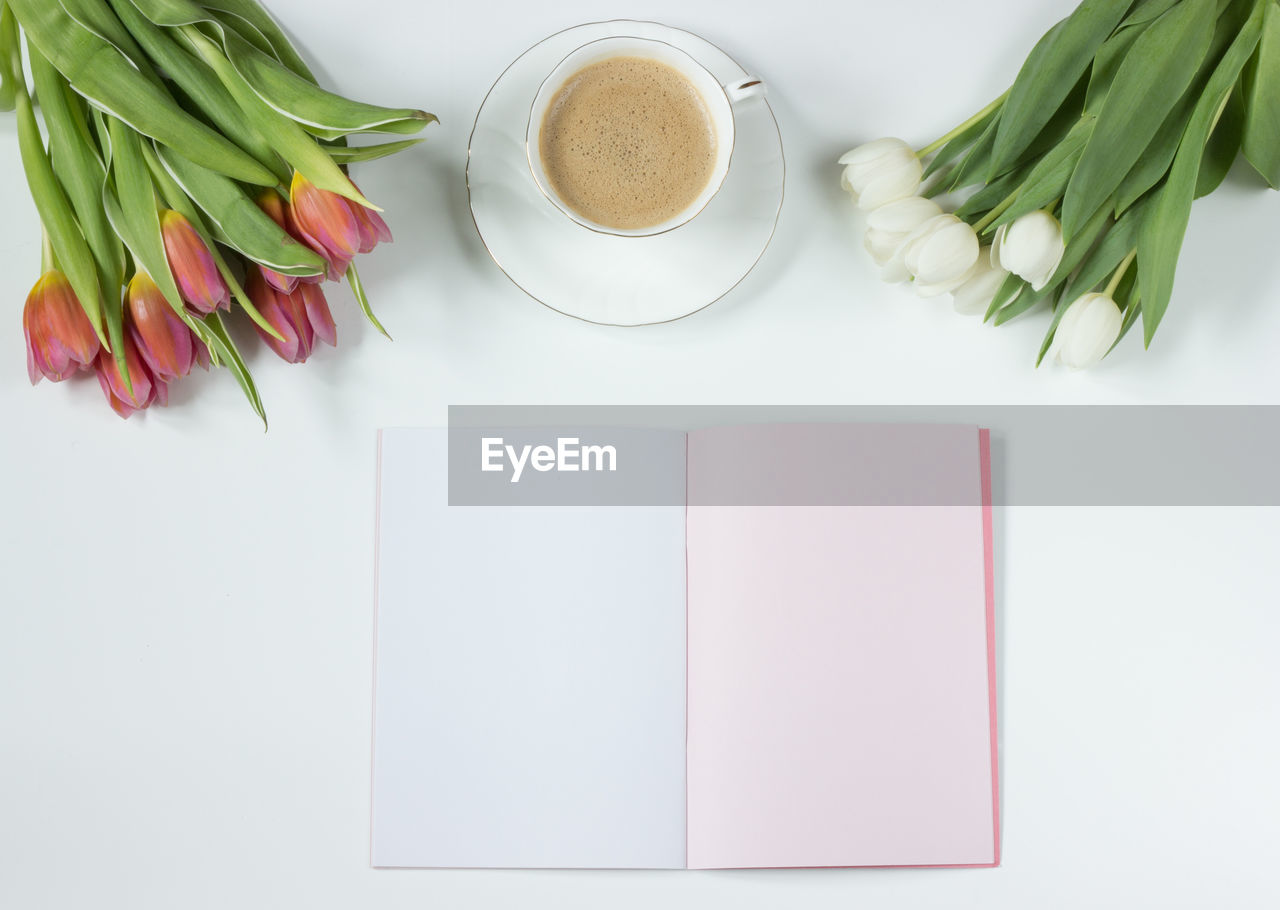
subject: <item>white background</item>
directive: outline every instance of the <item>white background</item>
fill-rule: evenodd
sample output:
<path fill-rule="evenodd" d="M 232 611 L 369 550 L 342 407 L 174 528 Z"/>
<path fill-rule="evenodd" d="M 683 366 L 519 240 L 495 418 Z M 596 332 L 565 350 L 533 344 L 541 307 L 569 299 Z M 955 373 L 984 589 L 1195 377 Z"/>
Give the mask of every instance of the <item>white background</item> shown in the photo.
<path fill-rule="evenodd" d="M 998 556 L 1004 779 L 1004 867 L 996 870 L 877 870 L 703 873 L 373 871 L 367 866 L 375 427 L 444 422 L 447 404 L 610 403 L 1280 403 L 1280 264 L 1275 256 L 1280 200 L 1237 171 L 1217 195 L 1196 205 L 1171 310 L 1149 353 L 1134 334 L 1100 370 L 1076 375 L 1031 367 L 1046 321 L 1041 314 L 997 330 L 877 282 L 832 160 L 855 142 L 891 133 L 922 145 L 1003 91 L 1026 52 L 1069 2 L 717 4 L 671 0 L 638 3 L 273 0 L 329 84 L 369 100 L 425 105 L 443 119 L 421 151 L 358 170 L 363 189 L 386 205 L 399 241 L 366 261 L 364 275 L 395 344 L 372 334 L 345 293 L 333 295 L 341 345 L 295 368 L 258 349 L 250 358 L 273 422 L 265 436 L 226 373 L 199 376 L 175 386 L 172 407 L 123 423 L 106 408 L 93 380 L 30 389 L 25 378 L 18 308 L 38 274 L 38 226 L 20 176 L 11 117 L 0 117 L 4 318 L 0 320 L 0 411 L 5 417 L 0 512 L 0 905 L 16 907 L 705 907 L 1181 907 L 1273 905 L 1280 891 L 1272 866 L 1280 841 L 1278 634 L 1280 514 L 1265 509 L 1010 509 Z M 559 316 L 526 298 L 489 262 L 467 215 L 463 172 L 470 121 L 493 78 L 530 43 L 574 23 L 617 16 L 658 19 L 702 33 L 768 81 L 789 157 L 788 197 L 777 239 L 761 266 L 727 299 L 683 322 L 641 330 L 600 329 Z M 1117 471 L 1141 470 L 1116 452 Z"/>

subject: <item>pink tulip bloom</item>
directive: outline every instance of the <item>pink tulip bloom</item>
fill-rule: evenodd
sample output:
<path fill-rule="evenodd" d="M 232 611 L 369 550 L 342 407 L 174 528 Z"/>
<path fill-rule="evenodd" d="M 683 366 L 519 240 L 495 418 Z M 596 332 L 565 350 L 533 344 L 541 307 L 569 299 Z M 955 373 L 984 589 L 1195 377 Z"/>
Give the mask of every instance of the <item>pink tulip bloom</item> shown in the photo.
<path fill-rule="evenodd" d="M 255 328 L 264 341 L 279 357 L 290 363 L 304 363 L 312 353 L 317 338 L 336 347 L 336 328 L 324 294 L 319 285 L 301 282 L 291 294 L 285 294 L 270 286 L 258 271 L 250 270 L 246 290 L 251 300 L 268 323 L 283 337 L 282 341 L 271 336 L 255 324 Z"/>
<path fill-rule="evenodd" d="M 356 255 L 373 249 L 379 241 L 390 240 L 391 236 L 384 221 L 375 213 L 332 192 L 320 189 L 296 171 L 291 186 L 291 204 L 289 212 L 299 238 L 328 261 L 330 280 L 339 280 Z"/>
<path fill-rule="evenodd" d="M 390 230 L 385 221 L 377 212 L 354 203 L 348 203 L 355 216 L 360 229 L 361 243 L 359 250 L 362 254 L 371 252 L 379 242 L 393 242 L 393 237 Z"/>
<path fill-rule="evenodd" d="M 206 316 L 218 309 L 230 309 L 230 292 L 218 269 L 211 252 L 199 234 L 187 219 L 176 211 L 166 210 L 161 215 L 161 224 L 168 262 L 183 300 L 196 312 Z"/>
<path fill-rule="evenodd" d="M 167 382 L 188 375 L 196 364 L 208 367 L 208 351 L 164 298 L 151 276 L 140 270 L 129 284 L 126 295 L 125 320 L 131 337 L 141 357 L 154 376 Z"/>
<path fill-rule="evenodd" d="M 274 189 L 267 189 L 260 194 L 256 201 L 260 209 L 270 217 L 280 227 L 296 240 L 305 244 L 292 223 L 282 197 Z M 265 280 L 272 288 L 285 294 L 293 293 L 301 278 L 283 274 L 264 266 L 259 266 Z M 314 280 L 319 281 L 321 276 L 316 276 Z"/>
<path fill-rule="evenodd" d="M 132 384 L 132 394 L 126 388 L 113 356 L 104 349 L 100 352 L 94 367 L 101 387 L 112 409 L 121 417 L 127 419 L 138 410 L 143 410 L 155 403 L 167 405 L 167 381 L 153 374 L 140 355 L 138 348 L 130 334 L 126 334 L 124 341 L 126 362 Z"/>
<path fill-rule="evenodd" d="M 28 373 L 33 386 L 45 377 L 54 382 L 60 381 L 80 370 L 90 368 L 98 354 L 101 346 L 93 327 L 66 278 L 59 271 L 51 270 L 39 279 L 27 298 L 23 312 L 23 326 L 26 342 Z"/>

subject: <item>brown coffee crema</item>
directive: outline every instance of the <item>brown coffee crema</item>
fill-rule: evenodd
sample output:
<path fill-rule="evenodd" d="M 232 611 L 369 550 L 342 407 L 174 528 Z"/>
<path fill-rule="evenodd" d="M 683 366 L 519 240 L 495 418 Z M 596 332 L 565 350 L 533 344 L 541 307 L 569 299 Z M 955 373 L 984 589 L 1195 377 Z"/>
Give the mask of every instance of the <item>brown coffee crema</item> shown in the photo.
<path fill-rule="evenodd" d="M 568 78 L 553 97 L 540 127 L 539 148 L 543 169 L 553 189 L 568 206 L 585 219 L 605 227 L 623 230 L 639 230 L 659 225 L 687 209 L 705 189 L 715 168 L 718 140 L 706 104 L 696 87 L 676 69 L 658 60 L 634 56 L 619 56 L 585 66 Z"/>

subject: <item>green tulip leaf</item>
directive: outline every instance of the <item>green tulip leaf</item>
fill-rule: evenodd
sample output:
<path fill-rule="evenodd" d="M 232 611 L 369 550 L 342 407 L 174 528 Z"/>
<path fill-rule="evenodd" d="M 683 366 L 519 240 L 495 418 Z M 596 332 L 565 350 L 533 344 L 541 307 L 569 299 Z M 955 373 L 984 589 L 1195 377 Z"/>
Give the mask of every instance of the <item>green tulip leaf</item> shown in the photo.
<path fill-rule="evenodd" d="M 250 125 L 269 140 L 278 153 L 294 168 L 316 186 L 375 210 L 381 211 L 362 195 L 323 148 L 294 121 L 266 104 L 244 80 L 217 44 L 194 26 L 183 26 L 180 31 L 200 58 L 210 66 L 241 109 Z"/>
<path fill-rule="evenodd" d="M 1035 364 L 1038 368 L 1052 345 L 1058 326 L 1070 305 L 1076 301 L 1079 297 L 1069 297 L 1065 288 L 1059 293 L 1056 299 L 1050 324 L 1038 353 Z"/>
<path fill-rule="evenodd" d="M 45 147 L 23 72 L 17 22 L 7 6 L 0 13 L 0 43 L 7 53 L 3 62 L 14 93 L 19 147 L 24 170 L 34 202 L 59 264 L 100 339 L 120 357 L 123 348 L 112 343 L 109 324 L 104 332 L 104 319 L 112 308 L 103 306 L 104 299 L 95 259 L 75 217 L 72 204 L 55 173 Z"/>
<path fill-rule="evenodd" d="M 1022 175 L 1015 171 L 1004 175 L 987 184 L 973 194 L 955 210 L 954 214 L 973 225 L 984 215 L 1005 199 L 1021 185 Z"/>
<path fill-rule="evenodd" d="M 1128 312 L 1132 299 L 1138 288 L 1138 271 L 1130 265 L 1126 268 L 1117 285 L 1112 292 L 1112 298 L 1123 313 Z"/>
<path fill-rule="evenodd" d="M 1021 294 L 1011 303 L 999 310 L 994 317 L 993 325 L 1000 326 L 1029 311 L 1045 301 L 1050 296 L 1046 291 L 1034 292 L 1029 290 Z"/>
<path fill-rule="evenodd" d="M 974 195 L 991 198 L 985 194 L 993 185 L 1009 187 L 993 199 L 987 209 L 1004 199 L 1021 181 L 1020 167 L 1038 160 L 1065 138 L 1080 118 L 1086 80 L 1082 79 L 1072 93 L 1032 142 L 1009 167 L 1000 174 L 986 180 L 986 184 Z M 982 175 L 990 163 L 990 153 L 998 125 L 992 117 L 983 117 L 982 122 L 987 127 L 968 142 L 976 150 L 974 157 L 964 161 L 945 179 L 932 186 L 925 195 L 931 196 L 956 187 L 946 185 L 954 179 L 958 180 L 958 185 L 968 185 L 982 179 Z M 978 200 L 968 211 L 976 211 L 983 200 Z M 972 145 L 975 140 L 981 140 L 982 149 Z"/>
<path fill-rule="evenodd" d="M 1144 30 L 1139 27 L 1120 28 L 1100 47 L 1091 67 L 1087 91 L 1084 103 L 1085 110 L 1097 114 L 1113 83 L 1120 66 Z"/>
<path fill-rule="evenodd" d="M 1059 292 L 1054 301 L 1050 325 L 1043 340 L 1034 365 L 1039 367 L 1052 344 L 1057 328 L 1070 304 L 1075 298 L 1068 299 L 1066 295 L 1066 289 L 1062 288 Z"/>
<path fill-rule="evenodd" d="M 54 67 L 38 53 L 30 53 L 29 62 L 50 142 L 50 150 L 54 171 L 64 188 L 97 266 L 100 287 L 105 292 L 122 287 L 124 277 L 124 251 L 120 241 L 108 222 L 101 203 L 101 188 L 106 175 L 103 163 L 89 132 L 80 101 Z"/>
<path fill-rule="evenodd" d="M 412 135 L 418 133 L 427 125 L 432 122 L 436 122 L 435 115 L 427 114 L 428 120 L 411 119 L 391 121 L 378 126 L 364 129 L 359 132 L 374 134 L 403 135 Z M 333 130 L 317 127 L 304 125 L 304 129 L 311 135 L 318 139 L 328 142 L 338 141 L 349 135 L 349 131 Z"/>
<path fill-rule="evenodd" d="M 234 342 L 231 338 L 219 314 L 215 313 L 198 320 L 187 315 L 188 324 L 210 351 L 211 356 L 230 370 L 255 412 L 263 422 L 264 433 L 268 428 L 268 422 L 264 406 L 248 367 Z"/>
<path fill-rule="evenodd" d="M 261 185 L 276 185 L 277 179 L 268 170 L 221 134 L 187 114 L 162 87 L 155 84 L 116 48 L 68 16 L 59 4 L 41 0 L 9 0 L 12 8 L 34 46 L 59 70 L 77 92 L 97 108 L 127 123 L 130 127 L 234 179 Z"/>
<path fill-rule="evenodd" d="M 1085 0 L 1071 15 L 1056 25 L 1041 38 L 1024 63 L 1011 89 L 1000 122 L 987 172 L 988 177 L 996 176 L 1018 159 L 1070 95 L 1102 45 L 1129 10 L 1132 0 Z"/>
<path fill-rule="evenodd" d="M 320 88 L 292 71 L 275 59 L 261 52 L 232 32 L 224 32 L 224 48 L 228 58 L 244 80 L 266 104 L 304 126 L 329 131 L 348 133 L 370 131 L 390 125 L 404 123 L 406 129 L 418 131 L 436 119 L 433 114 L 411 109 L 393 109 L 354 102 Z"/>
<path fill-rule="evenodd" d="M 1023 166 L 1037 161 L 1065 139 L 1076 127 L 1085 112 L 1084 104 L 1088 86 L 1087 74 L 1079 80 L 1066 101 L 1062 103 L 1049 122 L 1028 146 L 1006 170 L 1005 173 L 1018 170 Z"/>
<path fill-rule="evenodd" d="M 1101 233 L 1100 239 L 1080 260 L 1075 273 L 1065 285 L 1064 295 L 1069 303 L 1083 295 L 1094 291 L 1110 277 L 1129 253 L 1136 247 L 1142 226 L 1149 216 L 1150 199 L 1145 200 L 1131 207 L 1107 229 Z M 1110 222 L 1110 206 L 1100 206 L 1103 224 Z"/>
<path fill-rule="evenodd" d="M 295 73 L 313 83 L 317 81 L 309 67 L 295 49 L 283 31 L 266 9 L 254 0 L 211 0 L 202 5 L 226 24 L 233 24 L 242 36 L 251 32 L 259 36 L 271 49 L 276 57 Z"/>
<path fill-rule="evenodd" d="M 1139 0 L 1117 30 L 1118 32 L 1147 24 L 1156 19 L 1173 6 L 1183 0 Z"/>
<path fill-rule="evenodd" d="M 1122 214 L 1166 175 L 1176 153 L 1198 97 L 1196 91 L 1188 91 L 1165 120 L 1142 155 L 1122 180 L 1115 194 L 1115 210 L 1117 215 Z"/>
<path fill-rule="evenodd" d="M 233 182 L 161 146 L 158 151 L 160 160 L 172 178 L 208 217 L 214 237 L 254 261 L 283 274 L 298 276 L 311 276 L 323 274 L 326 268 L 325 261 L 317 254 L 295 240 L 264 212 Z"/>
<path fill-rule="evenodd" d="M 1216 19 L 1216 4 L 1210 0 L 1193 0 L 1174 6 L 1143 31 L 1121 63 L 1114 80 L 1098 112 L 1098 123 L 1065 192 L 1062 217 L 1064 236 L 1069 238 L 1117 188 L 1154 138 L 1162 123 L 1191 84 L 1209 49 Z"/>
<path fill-rule="evenodd" d="M 370 323 L 385 337 L 391 341 L 391 337 L 374 314 L 366 292 L 354 263 L 348 267 L 346 276 L 360 309 Z"/>
<path fill-rule="evenodd" d="M 171 28 L 178 28 L 211 20 L 210 12 L 192 0 L 132 0 L 133 6 L 155 25 Z"/>
<path fill-rule="evenodd" d="M 1116 341 L 1108 352 L 1108 354 L 1122 341 L 1139 319 L 1141 314 L 1141 286 L 1136 281 L 1127 301 L 1127 309 L 1124 310 L 1122 326 Z"/>
<path fill-rule="evenodd" d="M 1016 201 L 989 226 L 989 230 L 1011 222 L 1022 216 L 1055 203 L 1061 197 L 1094 130 L 1095 122 L 1093 116 L 1087 115 L 1077 122 L 1077 126 L 1057 145 L 1046 154 L 1030 171 L 1020 189 Z"/>
<path fill-rule="evenodd" d="M 7 4 L 0 0 L 0 112 L 10 112 L 16 109 L 17 80 L 11 75 L 9 63 L 11 52 L 21 53 L 16 47 L 19 36 L 13 15 Z M 11 43 L 15 44 L 14 48 L 9 47 Z"/>
<path fill-rule="evenodd" d="M 1200 198 L 1211 193 L 1221 185 L 1240 152 L 1245 122 L 1245 106 L 1243 93 L 1238 82 L 1233 89 L 1206 145 L 1195 188 L 1195 198 Z"/>
<path fill-rule="evenodd" d="M 73 21 L 87 31 L 113 46 L 155 82 L 159 79 L 150 69 L 142 52 L 129 31 L 102 0 L 54 0 Z"/>
<path fill-rule="evenodd" d="M 276 49 L 271 42 L 261 31 L 246 20 L 236 15 L 207 6 L 206 10 L 225 30 L 233 32 L 258 50 L 284 63 Z M 299 73 L 290 67 L 292 71 L 311 82 L 318 83 L 308 69 L 306 73 Z"/>
<path fill-rule="evenodd" d="M 972 144 L 967 154 L 953 170 L 932 192 L 949 191 L 982 182 L 989 186 L 1002 183 L 1002 179 L 1019 173 L 1022 167 L 1037 161 L 1058 146 L 1076 127 L 1082 112 L 1085 84 L 1083 78 L 1040 132 L 1009 166 L 993 177 L 985 176 L 991 165 L 993 148 L 999 126 L 999 118 L 985 118 L 987 126 Z M 997 202 L 1009 193 L 1003 193 Z"/>
<path fill-rule="evenodd" d="M 945 143 L 934 156 L 923 172 L 922 179 L 926 179 L 936 172 L 944 165 L 956 159 L 972 145 L 991 125 L 999 116 L 1003 106 L 1003 101 L 993 106 Z"/>
<path fill-rule="evenodd" d="M 1192 116 L 1164 184 L 1153 196 L 1151 216 L 1144 220 L 1137 240 L 1139 280 L 1142 289 L 1142 315 L 1145 347 L 1149 345 L 1170 301 L 1177 264 L 1208 140 L 1215 124 L 1226 105 L 1235 84 L 1261 38 L 1264 4 L 1255 4 L 1252 13 L 1222 58 L 1209 80 Z"/>
<path fill-rule="evenodd" d="M 1260 41 L 1245 73 L 1246 115 L 1242 145 L 1243 155 L 1272 188 L 1280 188 L 1280 87 L 1280 4 L 1267 3 Z"/>
<path fill-rule="evenodd" d="M 234 7 L 238 4 L 223 0 L 212 3 L 201 3 L 194 0 L 130 0 L 136 9 L 155 25 L 172 29 L 205 24 L 212 25 L 220 36 L 224 30 L 231 30 L 255 47 L 281 60 L 282 56 L 264 31 L 251 21 L 251 17 L 230 11 L 227 7 Z M 258 12 L 269 21 L 283 44 L 291 49 L 291 45 L 267 13 L 258 6 Z M 307 70 L 303 77 L 315 80 L 303 63 L 303 68 Z"/>
<path fill-rule="evenodd" d="M 108 170 L 111 156 L 110 151 L 111 143 L 109 130 L 106 123 L 107 115 L 91 105 L 87 105 L 86 110 L 90 124 L 93 129 L 93 135 L 100 150 L 104 168 L 104 172 Z"/>
<path fill-rule="evenodd" d="M 287 183 L 290 176 L 279 157 L 266 139 L 248 125 L 237 104 L 211 71 L 175 41 L 169 33 L 146 18 L 130 0 L 110 0 L 112 6 L 151 59 L 160 67 L 194 105 L 232 141 L 268 170 L 274 173 L 277 180 Z"/>
<path fill-rule="evenodd" d="M 262 50 L 261 43 L 244 39 L 236 29 L 228 29 L 222 20 L 190 0 L 131 0 L 144 16 L 156 24 L 178 28 L 205 26 L 216 32 L 226 57 L 245 83 L 272 109 L 306 126 L 330 133 L 346 133 L 382 129 L 394 124 L 401 130 L 418 131 L 436 118 L 432 114 L 410 109 L 392 109 L 354 102 L 319 88 L 309 74 L 300 74 L 277 57 Z M 274 45 L 258 25 L 245 15 L 249 9 L 230 11 L 253 25 L 263 39 Z"/>
<path fill-rule="evenodd" d="M 387 157 L 421 144 L 424 140 L 419 138 L 394 142 L 383 143 L 356 147 L 336 147 L 328 149 L 328 154 L 340 165 L 345 165 L 367 162 Z"/>
<path fill-rule="evenodd" d="M 1116 211 L 1120 213 L 1157 184 L 1167 173 L 1197 102 L 1223 53 L 1246 22 L 1254 0 L 1232 0 L 1218 21 L 1208 53 L 1190 88 L 1183 95 L 1161 125 L 1152 141 L 1122 182 L 1117 192 Z"/>
<path fill-rule="evenodd" d="M 1030 293 L 1030 284 L 1011 272 L 1001 284 L 992 300 L 983 318 L 984 322 L 991 320 L 999 311 L 1013 302 L 1025 291 Z"/>
<path fill-rule="evenodd" d="M 152 278 L 170 306 L 180 315 L 185 312 L 184 303 L 168 262 L 159 215 L 160 209 L 153 181 L 147 167 L 140 137 L 119 120 L 113 118 L 107 122 L 112 141 L 111 175 L 114 192 L 107 194 L 106 207 L 115 228 L 136 261 Z"/>
<path fill-rule="evenodd" d="M 948 192 L 978 183 L 986 182 L 985 175 L 989 168 L 996 135 L 999 125 L 1000 117 L 991 122 L 943 181 L 944 192 Z"/>

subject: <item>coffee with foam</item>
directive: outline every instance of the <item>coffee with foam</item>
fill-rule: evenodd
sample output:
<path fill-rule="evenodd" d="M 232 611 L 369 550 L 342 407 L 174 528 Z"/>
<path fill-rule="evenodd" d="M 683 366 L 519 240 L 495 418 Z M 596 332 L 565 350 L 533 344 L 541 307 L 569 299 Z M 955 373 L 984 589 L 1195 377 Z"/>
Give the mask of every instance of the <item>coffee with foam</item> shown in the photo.
<path fill-rule="evenodd" d="M 697 88 L 681 72 L 661 61 L 637 56 L 617 56 L 590 64 L 572 74 L 556 92 L 541 122 L 538 151 L 546 178 L 564 203 L 585 219 L 610 229 L 639 230 L 659 225 L 681 214 L 697 200 L 712 178 L 717 159 L 717 137 L 707 105 Z"/>

